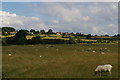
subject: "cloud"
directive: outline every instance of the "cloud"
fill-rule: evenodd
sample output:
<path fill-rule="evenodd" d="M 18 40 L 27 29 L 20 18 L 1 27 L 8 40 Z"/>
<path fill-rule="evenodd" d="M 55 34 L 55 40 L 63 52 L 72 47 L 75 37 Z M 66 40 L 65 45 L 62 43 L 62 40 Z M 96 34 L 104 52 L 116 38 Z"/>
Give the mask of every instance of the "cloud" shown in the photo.
<path fill-rule="evenodd" d="M 45 24 L 41 21 L 43 20 L 39 20 L 41 19 L 36 17 L 31 17 L 19 16 L 14 13 L 15 14 L 3 11 L 0 11 L 0 15 L 2 18 L 0 22 L 2 22 L 2 26 L 1 24 L 0 26 L 4 27 L 5 26 L 12 26 L 18 29 L 31 29 L 32 28 L 39 29 L 43 28 L 44 30 L 45 26 Z"/>
<path fill-rule="evenodd" d="M 61 25 L 62 29 L 67 28 L 66 31 L 71 31 L 75 32 L 74 31 L 87 33 L 91 33 L 96 34 L 96 33 L 100 34 L 104 34 L 106 33 L 110 34 L 114 34 L 116 30 L 116 34 L 117 32 L 117 26 L 118 28 L 117 24 L 118 16 L 117 17 L 118 13 L 118 4 L 116 3 L 103 3 L 105 2 L 99 3 L 94 2 L 92 3 L 43 3 L 43 6 L 39 8 L 36 9 L 36 11 L 42 15 L 46 16 L 50 16 L 55 18 L 60 21 L 59 22 L 57 25 Z M 112 24 L 115 25 L 113 31 L 110 30 L 113 29 L 109 27 L 108 24 Z M 40 5 L 38 4 L 37 6 L 39 7 Z M 93 30 L 88 30 L 91 29 Z M 111 32 L 113 32 L 114 30 L 114 33 Z"/>
<path fill-rule="evenodd" d="M 118 33 L 118 28 L 117 24 L 118 16 L 118 4 L 116 3 L 98 3 L 94 2 L 82 3 L 74 3 L 76 2 L 70 3 L 62 3 L 58 2 L 54 3 L 49 3 L 49 2 L 47 3 L 31 3 L 27 6 L 31 9 L 31 13 L 32 11 L 37 13 L 41 16 L 39 18 L 37 17 L 33 17 L 19 16 L 16 14 L 3 11 L 0 12 L 4 18 L 3 19 L 3 26 L 14 26 L 18 29 L 24 28 L 29 29 L 33 28 L 35 29 L 39 29 L 39 30 L 43 29 L 47 30 L 51 28 L 52 29 L 55 31 L 68 32 L 81 32 L 87 34 L 91 33 L 92 34 L 108 34 L 112 35 Z"/>

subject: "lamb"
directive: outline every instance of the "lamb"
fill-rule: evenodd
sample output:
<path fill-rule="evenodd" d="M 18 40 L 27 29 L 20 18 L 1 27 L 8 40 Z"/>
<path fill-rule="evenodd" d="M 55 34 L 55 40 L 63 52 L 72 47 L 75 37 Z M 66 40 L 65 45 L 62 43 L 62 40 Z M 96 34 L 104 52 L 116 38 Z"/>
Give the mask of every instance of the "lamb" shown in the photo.
<path fill-rule="evenodd" d="M 100 76 L 102 72 L 109 72 L 110 77 L 111 75 L 111 73 L 112 65 L 108 64 L 104 64 L 106 65 L 101 65 L 97 66 L 97 68 L 95 70 L 95 75 L 100 72 Z"/>

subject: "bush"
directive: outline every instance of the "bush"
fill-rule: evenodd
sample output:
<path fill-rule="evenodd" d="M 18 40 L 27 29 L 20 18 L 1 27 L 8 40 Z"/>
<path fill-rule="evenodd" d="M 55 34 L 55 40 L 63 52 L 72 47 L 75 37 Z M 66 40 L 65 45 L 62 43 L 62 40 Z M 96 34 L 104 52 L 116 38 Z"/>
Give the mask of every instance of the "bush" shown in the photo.
<path fill-rule="evenodd" d="M 0 45 L 7 45 L 6 39 L 1 39 L 0 41 Z"/>
<path fill-rule="evenodd" d="M 30 44 L 38 44 L 42 43 L 41 37 L 39 36 L 35 36 L 37 37 L 34 37 L 30 40 L 29 41 Z"/>
<path fill-rule="evenodd" d="M 59 39 L 44 39 L 42 42 L 42 44 L 65 44 L 67 42 L 65 40 Z"/>
<path fill-rule="evenodd" d="M 71 44 L 75 44 L 76 42 L 75 38 L 70 37 L 69 40 L 69 42 L 67 43 Z"/>
<path fill-rule="evenodd" d="M 6 43 L 9 44 L 14 44 L 13 37 L 6 37 Z"/>

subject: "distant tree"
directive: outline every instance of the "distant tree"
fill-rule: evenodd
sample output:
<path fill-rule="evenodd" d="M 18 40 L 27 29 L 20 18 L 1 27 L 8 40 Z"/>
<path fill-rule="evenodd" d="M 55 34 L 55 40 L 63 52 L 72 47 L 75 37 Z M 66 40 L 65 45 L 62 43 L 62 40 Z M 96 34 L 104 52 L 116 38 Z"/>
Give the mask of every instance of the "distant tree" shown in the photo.
<path fill-rule="evenodd" d="M 81 35 L 77 32 L 76 35 L 77 36 Z"/>
<path fill-rule="evenodd" d="M 2 35 L 7 35 L 11 33 L 9 32 L 12 32 L 17 31 L 12 27 L 3 27 L 1 28 L 2 30 Z"/>
<path fill-rule="evenodd" d="M 105 36 L 110 36 L 106 34 Z"/>
<path fill-rule="evenodd" d="M 87 39 L 91 39 L 91 34 L 89 34 L 87 35 L 86 36 Z"/>
<path fill-rule="evenodd" d="M 12 32 L 16 30 L 12 27 L 2 27 L 2 31 L 7 32 Z"/>
<path fill-rule="evenodd" d="M 69 44 L 75 44 L 76 42 L 75 38 L 71 37 L 69 39 Z"/>
<path fill-rule="evenodd" d="M 24 30 L 28 33 L 30 31 L 26 30 Z"/>
<path fill-rule="evenodd" d="M 97 40 L 98 43 L 102 43 L 103 41 L 103 39 L 101 38 Z"/>
<path fill-rule="evenodd" d="M 43 29 L 44 30 L 40 30 L 41 35 L 42 34 L 45 34 L 45 30 Z"/>
<path fill-rule="evenodd" d="M 37 37 L 33 37 L 31 41 L 32 44 L 40 44 L 42 40 L 40 36 L 35 36 Z"/>
<path fill-rule="evenodd" d="M 37 32 L 33 29 L 31 29 L 30 32 L 34 33 Z"/>
<path fill-rule="evenodd" d="M 81 35 L 77 32 L 74 36 L 76 38 Z"/>
<path fill-rule="evenodd" d="M 19 30 L 14 37 L 18 38 L 21 37 L 26 37 L 27 33 L 27 31 L 25 30 Z"/>
<path fill-rule="evenodd" d="M 41 32 L 37 31 L 33 34 L 39 34 Z"/>
<path fill-rule="evenodd" d="M 48 34 L 54 34 L 52 29 L 49 29 L 47 33 Z"/>
<path fill-rule="evenodd" d="M 117 35 L 112 36 L 115 37 L 117 37 Z"/>
<path fill-rule="evenodd" d="M 77 38 L 77 43 L 82 43 L 82 42 L 81 38 Z"/>
<path fill-rule="evenodd" d="M 120 34 L 117 34 L 117 37 L 120 37 Z"/>
<path fill-rule="evenodd" d="M 62 33 L 62 38 L 66 37 L 65 36 L 65 33 Z"/>
<path fill-rule="evenodd" d="M 14 43 L 17 44 L 27 44 L 27 38 L 26 40 L 27 31 L 25 30 L 19 30 L 15 36 L 13 38 Z"/>
<path fill-rule="evenodd" d="M 77 35 L 74 35 L 75 38 L 77 38 Z"/>
<path fill-rule="evenodd" d="M 96 38 L 98 35 L 95 35 Z"/>
<path fill-rule="evenodd" d="M 70 35 L 74 36 L 74 34 L 75 33 L 71 32 Z"/>

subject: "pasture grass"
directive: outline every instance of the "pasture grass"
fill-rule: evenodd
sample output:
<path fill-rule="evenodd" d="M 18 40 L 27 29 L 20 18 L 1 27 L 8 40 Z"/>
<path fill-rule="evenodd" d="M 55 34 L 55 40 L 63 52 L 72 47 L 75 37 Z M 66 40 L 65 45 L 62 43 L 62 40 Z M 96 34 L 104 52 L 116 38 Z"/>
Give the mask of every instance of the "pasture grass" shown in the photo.
<path fill-rule="evenodd" d="M 58 45 L 54 45 L 54 47 L 50 47 L 50 45 L 21 45 L 3 46 L 2 48 L 2 52 L 3 66 L 2 64 L 3 72 L 3 78 L 109 78 L 111 77 L 107 74 L 104 74 L 104 75 L 100 77 L 99 75 L 95 76 L 93 74 L 96 67 L 101 64 L 110 64 L 113 66 L 111 79 L 112 78 L 117 78 L 118 76 L 118 49 L 117 44 L 62 44 Z M 106 50 L 105 54 L 101 54 L 99 50 L 101 48 L 107 48 L 111 51 L 107 52 Z M 91 48 L 97 51 L 94 53 L 86 50 L 89 48 Z M 8 54 L 12 54 L 12 56 L 8 56 Z"/>

